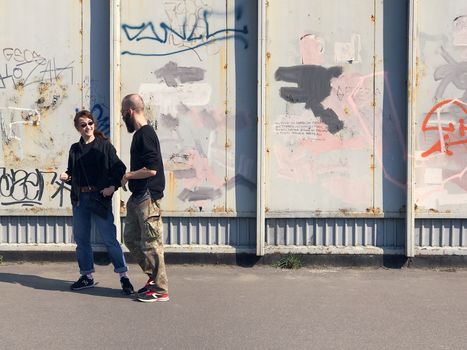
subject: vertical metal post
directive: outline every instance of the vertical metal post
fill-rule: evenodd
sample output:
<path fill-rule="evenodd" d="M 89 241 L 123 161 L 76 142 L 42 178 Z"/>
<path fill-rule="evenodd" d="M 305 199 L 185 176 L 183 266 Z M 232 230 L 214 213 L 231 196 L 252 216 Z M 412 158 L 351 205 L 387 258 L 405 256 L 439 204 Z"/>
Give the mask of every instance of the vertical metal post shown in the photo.
<path fill-rule="evenodd" d="M 409 74 L 408 85 L 408 146 L 407 169 L 407 178 L 406 233 L 406 257 L 414 257 L 415 253 L 415 242 L 414 238 L 415 232 L 415 207 L 414 203 L 415 169 L 414 170 L 415 162 L 414 156 L 415 144 L 415 129 L 414 127 L 416 120 L 414 101 L 417 82 L 416 83 L 417 61 L 417 43 L 416 39 L 417 35 L 417 0 L 410 0 L 409 11 L 409 51 L 408 70 Z"/>
<path fill-rule="evenodd" d="M 265 253 L 265 99 L 266 47 L 265 35 L 266 31 L 266 4 L 267 0 L 258 1 L 258 91 L 258 112 L 257 135 L 257 223 L 257 247 L 256 251 L 258 256 L 263 256 Z"/>
<path fill-rule="evenodd" d="M 120 154 L 120 149 L 121 145 L 120 138 L 120 60 L 120 0 L 112 0 L 111 5 L 110 32 L 111 51 L 110 58 L 110 91 L 110 136 L 118 154 Z M 117 238 L 122 242 L 121 227 L 120 204 L 120 191 L 116 191 L 113 197 L 114 220 L 117 230 Z"/>

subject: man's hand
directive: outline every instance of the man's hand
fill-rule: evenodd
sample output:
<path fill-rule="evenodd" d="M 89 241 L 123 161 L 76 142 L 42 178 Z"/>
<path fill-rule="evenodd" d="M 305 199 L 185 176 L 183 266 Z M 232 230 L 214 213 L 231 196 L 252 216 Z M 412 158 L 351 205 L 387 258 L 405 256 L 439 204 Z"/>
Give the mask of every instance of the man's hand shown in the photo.
<path fill-rule="evenodd" d="M 101 194 L 105 197 L 109 197 L 110 196 L 114 193 L 115 189 L 115 186 L 111 185 L 113 186 L 110 186 L 101 190 Z"/>
<path fill-rule="evenodd" d="M 130 173 L 125 173 L 122 178 L 121 181 L 121 186 L 124 191 L 127 191 L 126 185 L 129 179 L 128 178 L 128 174 Z"/>
<path fill-rule="evenodd" d="M 67 182 L 71 180 L 71 176 L 68 175 L 68 173 L 64 172 L 60 174 L 60 180 L 65 181 L 63 182 Z"/>

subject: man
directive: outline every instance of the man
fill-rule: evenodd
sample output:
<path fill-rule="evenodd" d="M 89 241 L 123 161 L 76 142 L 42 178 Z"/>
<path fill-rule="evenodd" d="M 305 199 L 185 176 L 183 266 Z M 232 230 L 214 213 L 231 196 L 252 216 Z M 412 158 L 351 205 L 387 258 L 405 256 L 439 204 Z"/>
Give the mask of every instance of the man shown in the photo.
<path fill-rule="evenodd" d="M 137 291 L 137 300 L 144 302 L 169 301 L 168 282 L 164 259 L 164 253 L 162 241 L 162 234 L 163 230 L 160 204 L 165 186 L 165 178 L 159 141 L 154 129 L 148 123 L 144 113 L 144 101 L 138 94 L 129 94 L 122 100 L 121 113 L 129 134 L 134 132 L 130 152 L 130 172 L 125 173 L 121 182 L 124 189 L 127 182 L 132 193 L 127 204 L 126 226 L 124 232 L 125 244 L 149 278 L 145 286 Z"/>

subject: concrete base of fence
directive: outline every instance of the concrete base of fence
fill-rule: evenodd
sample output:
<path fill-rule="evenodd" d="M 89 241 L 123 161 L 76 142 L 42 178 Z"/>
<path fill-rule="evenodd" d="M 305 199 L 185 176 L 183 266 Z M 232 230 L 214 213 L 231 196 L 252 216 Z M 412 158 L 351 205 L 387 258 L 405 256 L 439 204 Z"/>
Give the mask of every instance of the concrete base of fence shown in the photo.
<path fill-rule="evenodd" d="M 412 258 L 408 258 L 402 255 L 337 255 L 325 254 L 321 255 L 295 254 L 302 266 L 316 268 L 334 268 L 338 267 L 349 268 L 353 267 L 386 268 L 467 268 L 467 256 L 420 256 Z M 253 254 L 209 253 L 166 253 L 166 264 L 198 264 L 221 265 L 234 265 L 248 267 L 259 265 L 276 265 L 288 255 L 282 254 L 271 254 L 260 257 Z M 76 258 L 74 251 L 0 251 L 0 261 L 6 262 L 74 262 Z M 95 265 L 108 265 L 110 262 L 106 252 L 99 251 L 94 253 Z M 130 253 L 124 253 L 128 263 L 136 263 Z"/>

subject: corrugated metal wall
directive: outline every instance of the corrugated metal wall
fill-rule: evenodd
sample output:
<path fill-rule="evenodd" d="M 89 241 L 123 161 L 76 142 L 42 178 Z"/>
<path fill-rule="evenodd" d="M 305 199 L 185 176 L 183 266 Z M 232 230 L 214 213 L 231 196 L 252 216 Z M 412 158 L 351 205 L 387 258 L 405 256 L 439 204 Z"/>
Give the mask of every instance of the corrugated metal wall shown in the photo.
<path fill-rule="evenodd" d="M 467 168 L 465 153 L 467 149 L 464 126 L 467 109 L 467 25 L 467 6 L 465 1 L 444 1 L 434 0 L 422 1 L 414 0 L 413 5 L 413 15 L 412 45 L 413 54 L 411 94 L 411 136 L 413 143 L 411 170 L 412 176 L 409 180 L 413 188 L 413 198 L 408 207 L 414 212 L 415 254 L 465 254 L 465 221 L 467 210 L 467 185 L 464 175 Z"/>
<path fill-rule="evenodd" d="M 406 97 L 405 92 L 407 68 L 407 1 L 341 1 L 315 0 L 306 2 L 297 0 L 286 2 L 270 2 L 266 4 L 265 118 L 264 122 L 265 136 L 265 214 L 267 222 L 266 251 L 280 245 L 285 250 L 290 246 L 322 247 L 356 247 L 371 248 L 378 247 L 399 250 L 403 249 L 405 236 L 404 217 L 406 198 Z M 289 218 L 277 220 L 276 216 Z"/>
<path fill-rule="evenodd" d="M 6 16 L 0 25 L 3 33 L 0 72 L 1 153 L 0 172 L 0 246 L 12 249 L 73 249 L 68 188 L 54 178 L 65 166 L 69 145 L 79 138 L 71 123 L 76 108 L 91 108 L 104 132 L 112 134 L 124 160 L 128 165 L 130 136 L 118 126 L 119 101 L 126 93 L 141 93 L 147 101 L 147 114 L 159 135 L 166 167 L 167 187 L 164 203 L 164 241 L 169 251 L 208 252 L 251 252 L 261 245 L 266 253 L 281 252 L 367 254 L 400 254 L 407 248 L 406 241 L 413 242 L 416 254 L 465 254 L 465 225 L 464 142 L 465 66 L 467 59 L 467 9 L 464 1 L 420 0 L 293 0 L 285 2 L 234 0 L 195 0 L 47 1 L 60 16 L 51 13 L 32 0 L 4 4 L 3 13 L 15 12 L 16 17 Z M 406 236 L 407 170 L 414 195 L 409 197 L 408 209 L 414 211 L 416 219 Z M 113 48 L 110 43 L 110 10 L 115 4 L 119 37 Z M 414 77 L 407 98 L 407 66 Z M 256 232 L 256 214 L 265 224 L 263 232 Z M 110 76 L 120 88 L 111 95 Z M 265 175 L 257 187 L 257 166 Z M 114 49 L 117 56 L 111 68 L 108 59 Z M 37 18 L 52 25 L 35 26 Z M 99 236 L 93 233 L 93 242 L 99 247 Z M 18 21 L 24 24 L 21 31 L 14 30 Z M 408 39 L 410 23 L 413 27 L 412 37 Z M 123 204 L 129 194 L 121 194 Z M 264 204 L 256 201 L 264 195 Z"/>

